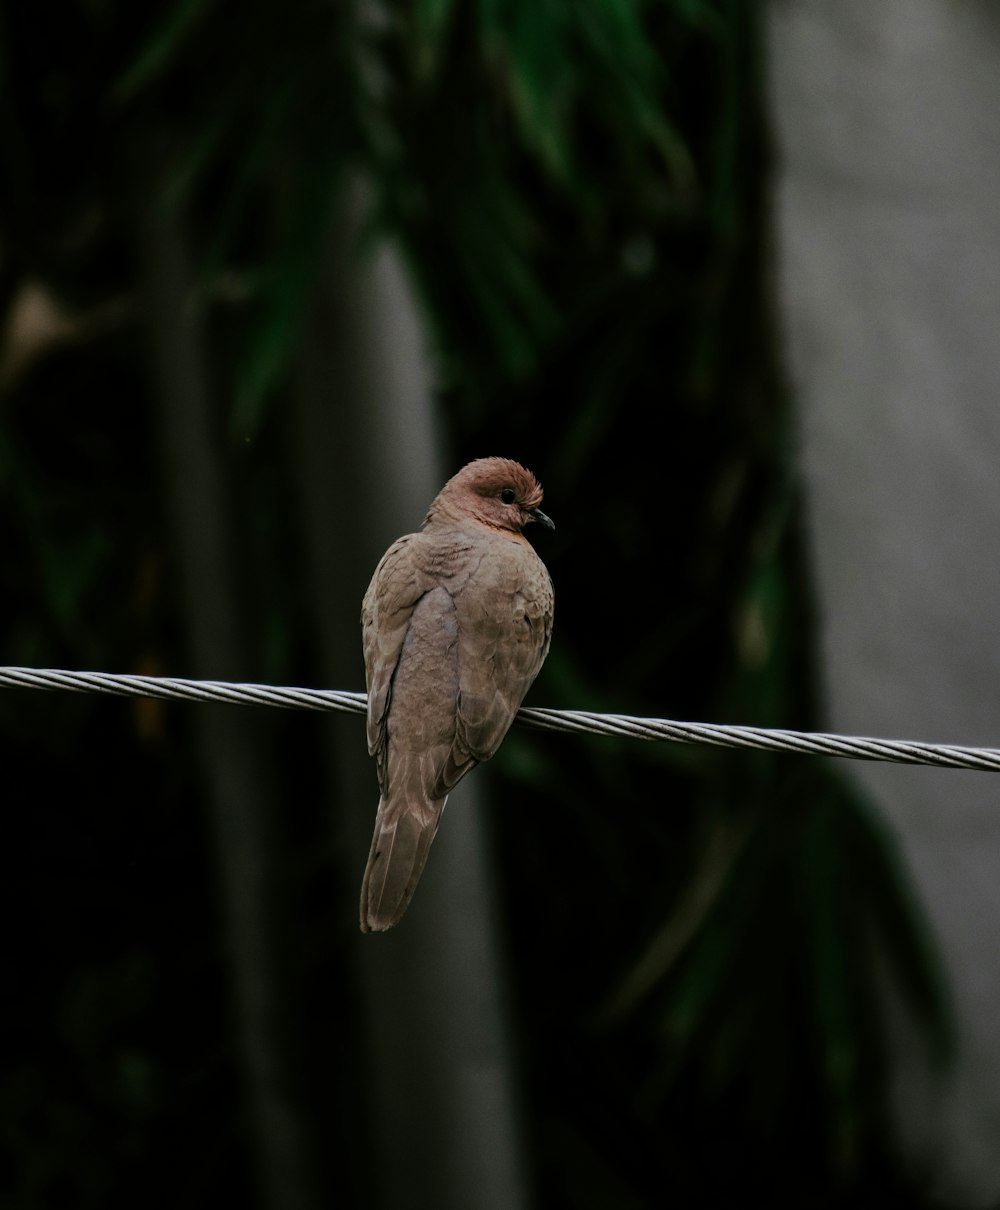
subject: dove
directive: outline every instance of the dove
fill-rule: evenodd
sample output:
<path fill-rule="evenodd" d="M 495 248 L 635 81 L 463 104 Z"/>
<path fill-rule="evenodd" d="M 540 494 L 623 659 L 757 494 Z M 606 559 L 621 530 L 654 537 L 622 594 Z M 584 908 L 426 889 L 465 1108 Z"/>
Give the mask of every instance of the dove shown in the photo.
<path fill-rule="evenodd" d="M 470 462 L 447 482 L 430 506 L 420 530 L 397 539 L 380 560 L 362 603 L 362 628 L 368 697 L 367 734 L 369 753 L 375 757 L 380 800 L 359 904 L 362 932 L 385 931 L 403 916 L 427 859 L 449 792 L 474 766 L 494 755 L 549 650 L 553 618 L 553 590 L 549 573 L 521 531 L 532 521 L 554 529 L 553 521 L 541 511 L 542 490 L 533 474 L 516 462 L 495 456 Z"/>

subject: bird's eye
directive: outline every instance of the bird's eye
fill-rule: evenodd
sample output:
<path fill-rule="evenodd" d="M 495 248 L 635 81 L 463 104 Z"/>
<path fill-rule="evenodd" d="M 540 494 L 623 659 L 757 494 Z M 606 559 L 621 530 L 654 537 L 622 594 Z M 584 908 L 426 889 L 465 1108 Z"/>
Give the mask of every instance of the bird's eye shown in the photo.
<path fill-rule="evenodd" d="M 508 504 L 514 503 L 516 499 L 516 494 L 514 490 L 510 488 L 504 488 L 500 493 L 500 498 L 503 503 Z"/>

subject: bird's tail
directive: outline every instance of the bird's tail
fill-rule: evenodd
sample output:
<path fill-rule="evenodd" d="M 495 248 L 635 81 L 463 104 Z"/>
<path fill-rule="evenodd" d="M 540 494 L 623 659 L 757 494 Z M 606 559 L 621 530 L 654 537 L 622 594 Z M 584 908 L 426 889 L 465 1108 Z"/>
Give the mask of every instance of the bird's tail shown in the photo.
<path fill-rule="evenodd" d="M 362 932 L 383 931 L 397 924 L 405 912 L 422 872 L 446 802 L 446 797 L 434 800 L 423 800 L 416 803 L 380 800 L 372 843 L 362 885 L 360 903 L 360 924 Z"/>

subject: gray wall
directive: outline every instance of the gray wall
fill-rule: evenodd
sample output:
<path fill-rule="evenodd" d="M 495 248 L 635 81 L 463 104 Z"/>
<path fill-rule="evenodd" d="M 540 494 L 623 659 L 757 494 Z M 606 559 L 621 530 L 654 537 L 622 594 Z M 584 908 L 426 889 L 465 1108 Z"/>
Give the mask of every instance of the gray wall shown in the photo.
<path fill-rule="evenodd" d="M 771 99 L 778 146 L 777 229 L 787 361 L 801 410 L 802 449 L 822 618 L 822 650 L 831 725 L 844 732 L 1000 746 L 1000 477 L 1000 4 L 989 0 L 773 0 L 769 14 Z M 885 808 L 929 911 L 955 991 L 961 1050 L 953 1076 L 942 1081 L 922 1073 L 906 1028 L 897 1030 L 899 1111 L 904 1146 L 935 1192 L 957 1205 L 983 1207 L 1000 1198 L 1000 776 L 858 764 L 856 772 Z"/>

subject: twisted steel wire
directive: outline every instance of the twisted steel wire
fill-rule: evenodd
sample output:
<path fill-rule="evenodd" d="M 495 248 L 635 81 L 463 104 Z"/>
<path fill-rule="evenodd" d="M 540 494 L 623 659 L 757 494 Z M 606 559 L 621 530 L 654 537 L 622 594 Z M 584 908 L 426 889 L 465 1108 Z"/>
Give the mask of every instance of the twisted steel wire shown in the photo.
<path fill-rule="evenodd" d="M 876 761 L 1000 772 L 1000 749 L 873 738 L 732 725 L 700 723 L 556 709 L 522 708 L 516 717 L 519 723 L 543 730 L 620 736 L 656 741 L 811 754 Z M 142 697 L 359 713 L 365 713 L 367 698 L 365 693 L 165 677 L 0 666 L 0 686 Z"/>

